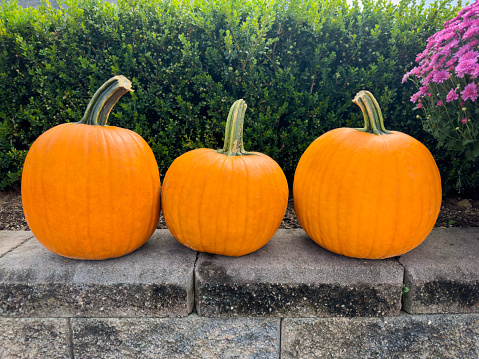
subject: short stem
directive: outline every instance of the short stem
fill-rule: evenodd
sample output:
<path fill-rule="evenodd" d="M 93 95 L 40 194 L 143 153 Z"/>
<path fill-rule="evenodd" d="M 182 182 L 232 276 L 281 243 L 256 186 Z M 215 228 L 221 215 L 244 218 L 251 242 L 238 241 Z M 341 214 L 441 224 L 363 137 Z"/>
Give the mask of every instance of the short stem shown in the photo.
<path fill-rule="evenodd" d="M 383 117 L 382 112 L 378 103 L 372 94 L 368 91 L 363 90 L 358 93 L 352 101 L 360 107 L 364 117 L 365 127 L 357 130 L 374 134 L 378 135 L 391 134 L 384 126 L 384 121 Z"/>
<path fill-rule="evenodd" d="M 131 82 L 125 77 L 120 75 L 111 78 L 100 87 L 93 96 L 88 105 L 83 118 L 79 123 L 104 126 L 106 125 L 110 112 L 119 99 L 127 92 L 131 91 Z"/>
<path fill-rule="evenodd" d="M 243 143 L 243 131 L 244 117 L 247 107 L 247 106 L 244 100 L 240 99 L 235 102 L 230 109 L 228 117 L 226 124 L 225 133 L 225 140 L 223 149 L 217 151 L 220 153 L 222 153 L 228 156 L 238 156 L 250 154 L 245 151 Z"/>

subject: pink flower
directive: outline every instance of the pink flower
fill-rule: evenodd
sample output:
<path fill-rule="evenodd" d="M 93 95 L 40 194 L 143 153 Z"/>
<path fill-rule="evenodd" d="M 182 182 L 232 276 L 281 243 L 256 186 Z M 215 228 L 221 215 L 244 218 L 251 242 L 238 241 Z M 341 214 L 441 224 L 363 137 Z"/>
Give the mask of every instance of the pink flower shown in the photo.
<path fill-rule="evenodd" d="M 460 121 L 464 124 L 466 124 L 468 120 L 466 119 L 468 118 L 464 118 Z"/>
<path fill-rule="evenodd" d="M 419 88 L 419 91 L 421 95 L 426 94 L 429 89 L 429 87 L 427 86 L 423 86 Z"/>
<path fill-rule="evenodd" d="M 427 52 L 425 51 L 423 51 L 423 52 L 417 55 L 415 61 L 419 63 L 419 62 L 427 56 Z"/>
<path fill-rule="evenodd" d="M 465 74 L 472 75 L 477 66 L 477 61 L 473 59 L 469 59 L 471 60 L 466 60 L 461 62 L 456 66 L 455 71 L 457 75 L 459 78 L 463 78 Z"/>
<path fill-rule="evenodd" d="M 448 46 L 443 47 L 440 51 L 440 54 L 446 56 L 450 56 L 452 47 Z"/>
<path fill-rule="evenodd" d="M 463 56 L 463 55 L 471 50 L 475 46 L 479 43 L 479 40 L 474 40 L 460 47 L 458 51 L 454 54 L 454 56 L 459 58 Z"/>
<path fill-rule="evenodd" d="M 444 70 L 437 72 L 433 77 L 433 82 L 439 83 L 443 83 L 444 81 L 445 80 L 449 78 L 450 74 L 445 70 Z"/>
<path fill-rule="evenodd" d="M 469 51 L 465 53 L 459 58 L 459 62 L 470 60 L 475 60 L 476 62 L 479 56 L 479 52 L 475 51 Z"/>
<path fill-rule="evenodd" d="M 471 101 L 475 101 L 477 98 L 478 97 L 477 86 L 473 81 L 472 83 L 468 84 L 461 93 L 462 96 L 461 96 L 464 101 L 468 100 L 466 99 L 471 99 Z"/>
<path fill-rule="evenodd" d="M 429 38 L 425 49 L 415 57 L 418 65 L 404 75 L 403 83 L 413 75 L 420 81 L 419 91 L 411 97 L 411 101 L 417 104 L 416 108 L 422 108 L 421 98 L 431 98 L 438 106 L 445 106 L 445 102 L 475 100 L 479 99 L 478 89 L 479 82 L 471 79 L 479 78 L 479 51 L 476 47 L 479 43 L 479 0 L 474 0 L 472 4 L 462 9 L 455 18 L 444 23 L 444 29 L 436 33 Z M 437 88 L 439 92 L 452 77 L 466 80 L 470 83 L 460 91 L 450 87 L 444 100 L 433 100 L 436 96 L 431 93 L 430 87 L 436 84 L 443 84 Z M 439 98 L 444 98 L 442 94 L 437 93 Z"/>
<path fill-rule="evenodd" d="M 475 25 L 473 26 L 472 26 L 462 35 L 463 40 L 470 38 L 474 36 L 479 35 L 479 27 Z"/>
<path fill-rule="evenodd" d="M 459 40 L 457 39 L 453 39 L 445 46 L 443 48 L 440 52 L 442 54 L 448 56 L 450 55 L 451 49 L 455 48 L 459 43 Z"/>
<path fill-rule="evenodd" d="M 430 60 L 430 67 L 433 68 L 433 65 L 436 64 L 436 63 L 440 56 L 440 53 L 437 53 L 433 55 Z"/>
<path fill-rule="evenodd" d="M 410 74 L 418 75 L 420 73 L 420 69 L 416 67 L 414 68 L 410 71 L 412 73 Z"/>
<path fill-rule="evenodd" d="M 443 41 L 447 41 L 451 39 L 456 35 L 454 31 L 450 31 L 453 29 L 445 29 L 440 32 L 436 34 L 433 37 L 435 44 L 433 45 L 441 46 L 441 44 Z"/>
<path fill-rule="evenodd" d="M 473 20 L 469 20 L 464 17 L 464 21 L 461 22 L 458 26 L 459 30 L 461 30 L 468 29 L 474 25 L 475 25 L 475 21 Z"/>
<path fill-rule="evenodd" d="M 477 39 L 470 41 L 469 44 L 471 48 L 472 48 L 478 44 L 479 44 L 479 39 Z"/>
<path fill-rule="evenodd" d="M 410 101 L 414 103 L 416 103 L 420 96 L 421 98 L 422 94 L 419 92 L 417 93 L 416 93 L 412 96 L 411 97 Z"/>
<path fill-rule="evenodd" d="M 444 25 L 445 28 L 452 27 L 459 25 L 463 22 L 467 22 L 468 19 L 477 15 L 478 11 L 478 5 L 476 1 L 475 3 L 463 8 L 464 9 L 460 10 L 456 17 L 446 22 Z"/>
<path fill-rule="evenodd" d="M 458 95 L 456 91 L 456 89 L 451 89 L 447 95 L 446 100 L 446 102 L 450 102 L 458 99 Z"/>
<path fill-rule="evenodd" d="M 454 57 L 450 59 L 446 64 L 447 67 L 452 67 L 450 66 L 454 65 L 457 60 L 458 59 Z"/>
<path fill-rule="evenodd" d="M 428 72 L 434 69 L 434 67 L 435 63 L 431 62 L 429 64 L 425 69 L 426 72 Z"/>
<path fill-rule="evenodd" d="M 429 85 L 429 84 L 432 80 L 434 76 L 434 73 L 430 73 L 422 80 L 422 84 L 425 86 Z"/>

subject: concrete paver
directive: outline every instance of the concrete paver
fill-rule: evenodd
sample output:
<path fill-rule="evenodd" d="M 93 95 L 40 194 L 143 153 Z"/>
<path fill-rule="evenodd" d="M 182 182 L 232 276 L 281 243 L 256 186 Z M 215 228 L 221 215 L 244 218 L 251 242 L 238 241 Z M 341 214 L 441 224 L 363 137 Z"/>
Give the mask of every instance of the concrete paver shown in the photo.
<path fill-rule="evenodd" d="M 401 297 L 403 278 L 403 268 L 395 259 L 381 260 L 364 260 L 345 257 L 327 251 L 316 244 L 301 230 L 278 230 L 275 236 L 261 249 L 248 255 L 236 258 L 200 253 L 195 271 L 196 307 L 199 315 L 211 317 L 230 316 L 286 316 L 301 317 L 332 316 L 375 316 L 398 315 L 401 308 Z"/>
<path fill-rule="evenodd" d="M 65 258 L 49 252 L 37 240 L 31 240 L 0 258 L 0 316 L 25 317 L 114 317 L 151 316 L 187 316 L 193 308 L 193 273 L 196 253 L 177 242 L 167 230 L 157 230 L 146 244 L 131 254 L 118 258 L 100 261 L 84 261 Z"/>
<path fill-rule="evenodd" d="M 449 228 L 445 229 L 435 228 L 428 237 L 420 246 L 400 257 L 399 261 L 405 268 L 405 285 L 410 289 L 404 296 L 403 309 L 412 314 L 429 313 L 462 313 L 479 312 L 479 228 Z"/>

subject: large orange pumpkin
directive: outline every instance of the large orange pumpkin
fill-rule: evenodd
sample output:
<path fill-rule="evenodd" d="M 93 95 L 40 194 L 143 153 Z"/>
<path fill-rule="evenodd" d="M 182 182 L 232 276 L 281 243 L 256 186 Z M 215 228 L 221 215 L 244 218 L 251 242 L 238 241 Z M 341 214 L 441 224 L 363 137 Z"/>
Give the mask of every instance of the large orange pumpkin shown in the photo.
<path fill-rule="evenodd" d="M 109 113 L 120 97 L 131 89 L 131 82 L 123 76 L 116 76 L 105 83 L 95 94 L 88 106 L 83 120 L 77 123 L 68 123 L 56 126 L 42 134 L 33 144 L 26 158 L 23 171 L 21 188 L 24 212 L 28 223 L 37 240 L 51 251 L 63 256 L 79 259 L 102 259 L 122 256 L 138 248 L 147 241 L 157 226 L 160 207 L 160 183 L 158 167 L 154 155 L 147 143 L 137 134 L 129 130 L 106 125 Z"/>
<path fill-rule="evenodd" d="M 441 199 L 441 183 L 439 171 L 431 154 L 425 146 L 413 138 L 401 132 L 387 131 L 384 127 L 381 109 L 371 93 L 361 90 L 352 101 L 359 105 L 365 118 L 365 129 L 341 128 L 329 131 L 314 141 L 302 155 L 295 172 L 293 192 L 296 215 L 304 230 L 316 243 L 333 252 L 351 257 L 377 259 L 398 256 L 416 247 L 427 237 L 434 225 L 440 209 Z"/>
<path fill-rule="evenodd" d="M 224 149 L 220 150 L 202 148 L 190 151 L 175 159 L 165 176 L 161 193 L 163 213 L 168 229 L 179 242 L 194 250 L 230 256 L 241 256 L 252 252 L 265 245 L 278 229 L 286 210 L 288 198 L 288 185 L 282 170 L 276 162 L 266 155 L 255 152 L 245 152 L 243 145 L 243 124 L 246 105 L 243 100 L 238 100 L 232 106 L 227 120 Z"/>

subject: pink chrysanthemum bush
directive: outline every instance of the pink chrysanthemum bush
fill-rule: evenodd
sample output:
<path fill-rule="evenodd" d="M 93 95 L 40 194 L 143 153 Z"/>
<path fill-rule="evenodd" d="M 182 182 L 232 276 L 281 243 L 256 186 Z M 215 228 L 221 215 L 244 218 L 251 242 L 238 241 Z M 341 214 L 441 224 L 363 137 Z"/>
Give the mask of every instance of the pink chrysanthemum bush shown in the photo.
<path fill-rule="evenodd" d="M 424 109 L 425 117 L 419 116 L 423 120 L 424 128 L 437 139 L 440 146 L 453 149 L 464 154 L 466 159 L 473 160 L 479 156 L 479 108 L 478 104 L 479 90 L 479 0 L 474 3 L 462 9 L 455 18 L 446 22 L 443 29 L 432 36 L 428 39 L 426 49 L 415 58 L 419 65 L 404 75 L 403 83 L 408 79 L 415 81 L 418 86 L 418 92 L 412 95 L 411 101 L 417 104 L 417 109 Z"/>

